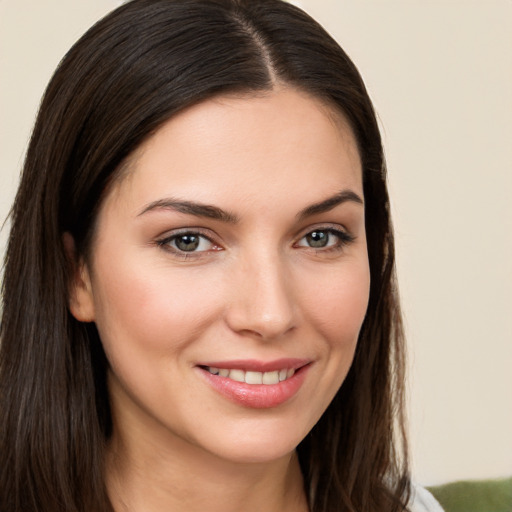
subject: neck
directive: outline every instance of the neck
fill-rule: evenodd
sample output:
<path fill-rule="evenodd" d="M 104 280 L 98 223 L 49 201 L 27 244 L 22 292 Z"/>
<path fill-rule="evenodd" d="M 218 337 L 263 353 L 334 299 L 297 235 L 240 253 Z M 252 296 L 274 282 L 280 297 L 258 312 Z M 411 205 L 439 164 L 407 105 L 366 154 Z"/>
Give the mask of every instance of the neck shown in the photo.
<path fill-rule="evenodd" d="M 295 452 L 269 462 L 247 463 L 227 461 L 196 447 L 181 439 L 174 439 L 171 446 L 164 447 L 159 442 L 142 442 L 132 443 L 115 435 L 110 446 L 107 462 L 107 486 L 115 512 L 158 512 L 162 511 L 197 512 L 207 510 L 211 512 L 262 512 L 308 512 L 300 467 Z"/>

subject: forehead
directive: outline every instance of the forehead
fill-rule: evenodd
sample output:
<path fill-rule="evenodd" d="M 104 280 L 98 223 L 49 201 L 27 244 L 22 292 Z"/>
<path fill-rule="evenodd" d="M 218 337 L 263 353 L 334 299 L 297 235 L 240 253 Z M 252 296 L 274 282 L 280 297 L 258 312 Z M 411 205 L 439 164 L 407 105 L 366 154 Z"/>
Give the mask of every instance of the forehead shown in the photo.
<path fill-rule="evenodd" d="M 259 194 L 266 188 L 269 193 L 278 190 L 291 194 L 295 191 L 302 193 L 316 182 L 319 189 L 317 194 L 328 193 L 335 189 L 350 187 L 362 192 L 362 172 L 356 141 L 349 124 L 341 113 L 327 103 L 304 92 L 289 87 L 257 94 L 232 95 L 215 97 L 186 109 L 162 125 L 159 130 L 138 148 L 130 159 L 123 177 L 114 187 L 114 195 L 124 193 L 128 188 L 136 202 L 152 201 L 155 194 L 176 195 L 176 191 L 201 200 L 210 201 L 222 192 L 224 196 L 244 197 L 249 200 L 253 194 Z"/>

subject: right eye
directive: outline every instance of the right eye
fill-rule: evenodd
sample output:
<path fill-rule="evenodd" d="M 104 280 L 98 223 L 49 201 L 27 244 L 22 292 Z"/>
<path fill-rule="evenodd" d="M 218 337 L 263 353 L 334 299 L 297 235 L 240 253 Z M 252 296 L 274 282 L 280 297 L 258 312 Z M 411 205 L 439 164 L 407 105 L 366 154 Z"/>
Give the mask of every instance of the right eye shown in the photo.
<path fill-rule="evenodd" d="M 158 245 L 173 251 L 174 252 L 184 254 L 205 252 L 212 250 L 216 250 L 219 248 L 210 239 L 200 233 L 190 231 L 192 232 L 183 232 L 169 236 L 164 239 L 159 241 Z"/>

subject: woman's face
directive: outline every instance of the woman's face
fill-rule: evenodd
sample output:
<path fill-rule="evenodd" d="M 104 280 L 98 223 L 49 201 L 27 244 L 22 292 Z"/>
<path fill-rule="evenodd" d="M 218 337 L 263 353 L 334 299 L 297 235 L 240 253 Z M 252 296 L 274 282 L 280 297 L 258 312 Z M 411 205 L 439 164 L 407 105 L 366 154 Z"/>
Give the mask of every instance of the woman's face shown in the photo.
<path fill-rule="evenodd" d="M 257 96 L 221 97 L 203 102 L 172 118 L 138 149 L 125 176 L 115 184 L 100 209 L 91 256 L 75 286 L 70 310 L 81 321 L 95 321 L 110 365 L 109 378 L 115 436 L 149 446 L 187 450 L 240 462 L 270 461 L 290 453 L 320 418 L 342 383 L 350 367 L 367 305 L 370 279 L 365 232 L 361 165 L 353 134 L 344 119 L 313 97 L 286 87 Z"/>

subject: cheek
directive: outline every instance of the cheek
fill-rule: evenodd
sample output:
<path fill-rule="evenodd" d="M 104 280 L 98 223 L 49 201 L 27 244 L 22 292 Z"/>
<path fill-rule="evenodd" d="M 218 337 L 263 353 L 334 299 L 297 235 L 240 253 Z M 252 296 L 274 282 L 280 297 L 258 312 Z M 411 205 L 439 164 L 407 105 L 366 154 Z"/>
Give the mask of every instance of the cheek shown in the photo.
<path fill-rule="evenodd" d="M 111 362 L 122 353 L 126 356 L 134 357 L 136 361 L 141 361 L 141 356 L 168 354 L 180 350 L 196 337 L 202 331 L 204 324 L 217 315 L 218 301 L 215 292 L 216 286 L 198 286 L 198 280 L 184 273 L 173 272 L 160 265 L 138 265 L 132 261 L 124 261 L 120 259 L 113 269 L 98 275 L 95 297 L 96 322 L 101 339 Z"/>
<path fill-rule="evenodd" d="M 316 292 L 312 293 L 310 288 L 304 308 L 308 315 L 308 324 L 314 328 L 312 339 L 316 339 L 316 351 L 320 354 L 318 367 L 314 370 L 319 373 L 318 382 L 315 388 L 310 415 L 313 425 L 325 411 L 343 383 L 352 364 L 360 330 L 366 314 L 368 304 L 370 280 L 369 269 L 365 259 L 349 262 L 329 271 L 327 275 L 316 275 Z"/>
<path fill-rule="evenodd" d="M 310 294 L 311 298 L 309 303 L 308 310 L 313 322 L 329 342 L 332 349 L 354 347 L 367 310 L 369 295 L 370 279 L 368 266 L 363 259 L 361 262 L 353 265 L 348 265 L 337 272 L 332 272 L 321 281 L 321 290 L 314 294 Z"/>

